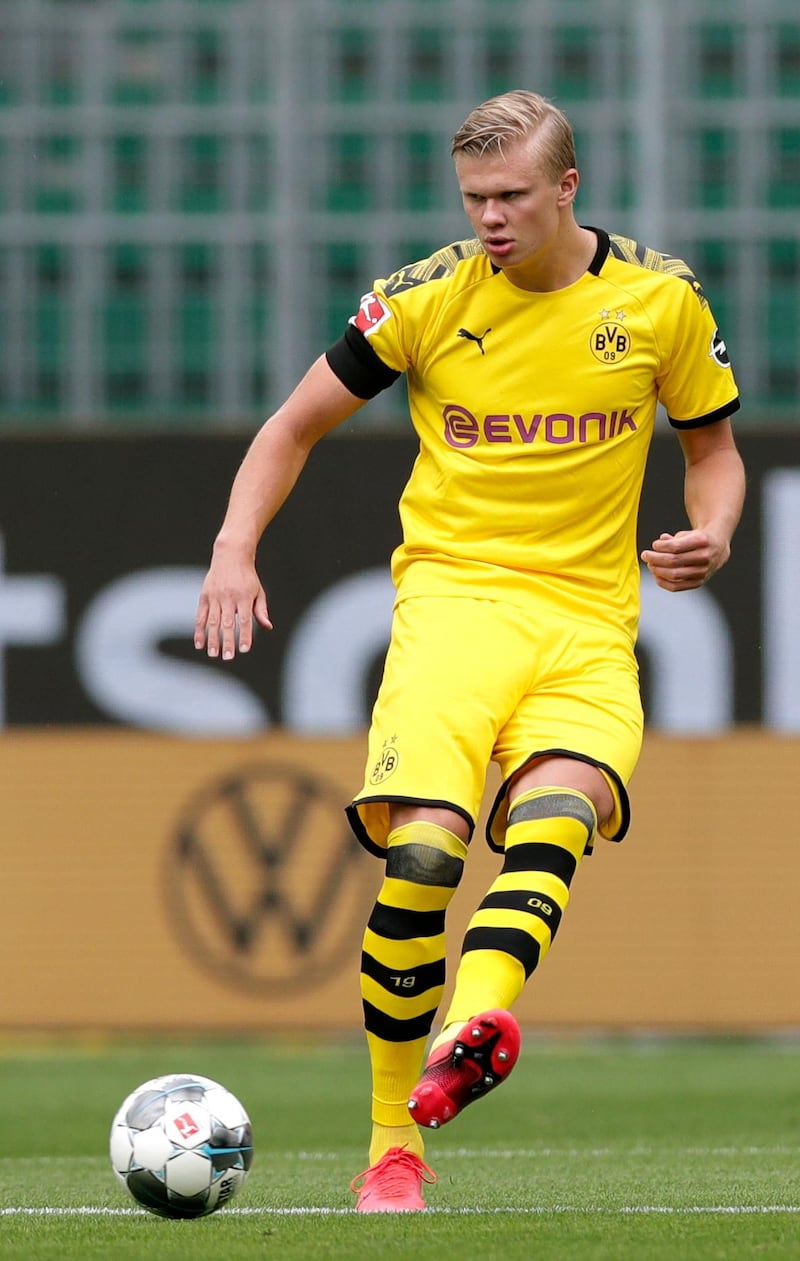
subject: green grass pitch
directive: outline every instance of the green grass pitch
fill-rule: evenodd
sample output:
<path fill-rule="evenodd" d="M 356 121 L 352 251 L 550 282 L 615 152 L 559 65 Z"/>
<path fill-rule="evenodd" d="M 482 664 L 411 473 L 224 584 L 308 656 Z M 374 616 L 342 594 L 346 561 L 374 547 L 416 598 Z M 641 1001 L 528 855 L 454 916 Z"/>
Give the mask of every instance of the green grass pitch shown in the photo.
<path fill-rule="evenodd" d="M 357 1216 L 347 1184 L 366 1164 L 368 1070 L 361 1042 L 217 1041 L 6 1042 L 1 1044 L 0 1257 L 29 1261 L 93 1259 L 183 1261 L 193 1258 L 367 1261 L 477 1259 L 481 1261 L 695 1261 L 800 1258 L 800 1045 L 790 1041 L 547 1040 L 529 1037 L 511 1081 L 428 1140 L 427 1158 L 439 1175 L 425 1214 Z M 247 1185 L 230 1206 L 207 1218 L 189 1222 L 166 1221 L 140 1211 L 114 1180 L 106 1152 L 110 1121 L 124 1095 L 149 1077 L 176 1071 L 198 1072 L 221 1081 L 242 1099 L 253 1120 L 256 1157 Z"/>

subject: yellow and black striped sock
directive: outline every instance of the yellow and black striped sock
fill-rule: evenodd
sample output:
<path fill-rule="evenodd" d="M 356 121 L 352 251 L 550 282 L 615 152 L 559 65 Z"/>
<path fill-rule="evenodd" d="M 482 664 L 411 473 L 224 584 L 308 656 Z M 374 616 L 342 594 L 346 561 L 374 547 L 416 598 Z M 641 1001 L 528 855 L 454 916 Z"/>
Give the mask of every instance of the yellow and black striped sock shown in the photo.
<path fill-rule="evenodd" d="M 412 822 L 394 830 L 388 838 L 386 875 L 365 932 L 361 968 L 361 990 L 372 1075 L 372 1138 L 369 1158 L 372 1164 L 390 1147 L 406 1145 L 422 1155 L 422 1139 L 407 1110 L 408 1097 L 421 1072 L 427 1039 L 443 992 L 445 980 L 445 912 L 459 882 L 468 845 L 450 831 L 428 822 Z"/>
<path fill-rule="evenodd" d="M 571 880 L 583 855 L 594 839 L 597 821 L 592 802 L 580 792 L 555 786 L 534 789 L 518 797 L 509 813 L 503 868 L 470 922 L 466 932 L 452 1000 L 443 1026 L 462 1024 L 483 1010 L 511 1007 L 531 974 L 543 959 L 553 941 L 567 905 Z"/>

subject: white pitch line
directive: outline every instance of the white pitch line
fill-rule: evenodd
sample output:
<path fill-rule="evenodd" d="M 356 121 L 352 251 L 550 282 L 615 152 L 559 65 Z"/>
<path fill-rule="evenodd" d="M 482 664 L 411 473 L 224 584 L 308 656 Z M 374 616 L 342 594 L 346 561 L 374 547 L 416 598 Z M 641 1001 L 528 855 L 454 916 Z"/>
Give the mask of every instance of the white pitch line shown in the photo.
<path fill-rule="evenodd" d="M 685 1206 L 639 1205 L 612 1207 L 592 1205 L 586 1206 L 557 1204 L 550 1206 L 501 1206 L 485 1208 L 467 1207 L 456 1208 L 430 1207 L 425 1212 L 440 1215 L 463 1216 L 483 1215 L 540 1216 L 551 1214 L 634 1215 L 711 1215 L 761 1215 L 800 1214 L 800 1205 L 704 1205 Z M 151 1216 L 144 1209 L 82 1206 L 74 1207 L 12 1207 L 0 1208 L 0 1216 L 45 1217 L 76 1217 L 87 1216 L 110 1217 Z M 297 1216 L 344 1216 L 355 1215 L 355 1208 L 333 1208 L 309 1206 L 280 1208 L 254 1207 L 227 1208 L 218 1215 L 218 1219 L 233 1217 L 260 1216 L 288 1217 Z"/>
<path fill-rule="evenodd" d="M 675 1147 L 644 1145 L 628 1147 L 601 1147 L 593 1148 L 571 1147 L 544 1147 L 524 1149 L 473 1149 L 461 1147 L 436 1148 L 435 1160 L 456 1158 L 485 1160 L 490 1159 L 500 1160 L 570 1158 L 590 1158 L 664 1156 L 672 1158 L 676 1156 L 719 1157 L 739 1158 L 744 1157 L 782 1156 L 795 1157 L 800 1155 L 800 1147 L 784 1145 L 766 1146 L 727 1146 L 709 1147 L 697 1146 Z M 316 1162 L 341 1160 L 342 1152 L 301 1151 L 292 1153 L 281 1153 L 280 1159 Z"/>
<path fill-rule="evenodd" d="M 668 1156 L 729 1157 L 736 1158 L 747 1156 L 797 1156 L 800 1152 L 800 1146 L 719 1146 L 715 1147 L 689 1146 L 674 1148 L 650 1145 L 637 1145 L 627 1148 L 606 1147 L 592 1148 L 572 1147 L 568 1148 L 546 1147 L 531 1149 L 490 1149 L 486 1150 L 462 1148 L 442 1149 L 436 1157 L 456 1157 L 470 1159 L 528 1159 L 568 1157 L 595 1157 L 599 1158 L 627 1156 Z"/>
<path fill-rule="evenodd" d="M 800 1157 L 800 1146 L 792 1145 L 754 1146 L 685 1146 L 679 1147 L 642 1145 L 623 1147 L 569 1147 L 545 1146 L 532 1148 L 476 1149 L 464 1147 L 437 1147 L 435 1159 L 468 1159 L 493 1160 L 556 1159 L 626 1157 L 694 1157 L 733 1158 L 774 1156 L 787 1157 Z M 343 1159 L 343 1151 L 277 1151 L 269 1153 L 271 1159 L 283 1161 L 316 1162 L 336 1162 Z M 0 1157 L 0 1167 L 5 1163 L 14 1164 L 56 1165 L 78 1159 L 74 1157 L 42 1156 Z M 361 1151 L 353 1159 L 359 1159 Z"/>

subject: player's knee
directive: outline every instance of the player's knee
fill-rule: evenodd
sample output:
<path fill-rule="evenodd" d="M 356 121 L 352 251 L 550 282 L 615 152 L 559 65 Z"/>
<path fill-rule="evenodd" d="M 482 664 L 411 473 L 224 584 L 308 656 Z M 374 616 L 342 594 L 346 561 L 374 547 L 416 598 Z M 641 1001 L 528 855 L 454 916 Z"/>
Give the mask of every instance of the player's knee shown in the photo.
<path fill-rule="evenodd" d="M 394 828 L 388 836 L 386 876 L 418 884 L 455 889 L 460 880 L 469 843 L 448 829 L 428 820 L 416 819 Z"/>
<path fill-rule="evenodd" d="M 522 794 L 511 806 L 508 813 L 508 827 L 523 823 L 532 823 L 554 818 L 571 819 L 585 826 L 589 838 L 593 837 L 597 827 L 597 813 L 590 799 L 581 792 L 560 788 L 538 789 Z"/>
<path fill-rule="evenodd" d="M 450 888 L 456 888 L 463 872 L 464 859 L 426 843 L 407 842 L 400 845 L 391 846 L 388 850 L 386 864 L 386 875 L 391 878 L 404 880 L 412 883 Z"/>

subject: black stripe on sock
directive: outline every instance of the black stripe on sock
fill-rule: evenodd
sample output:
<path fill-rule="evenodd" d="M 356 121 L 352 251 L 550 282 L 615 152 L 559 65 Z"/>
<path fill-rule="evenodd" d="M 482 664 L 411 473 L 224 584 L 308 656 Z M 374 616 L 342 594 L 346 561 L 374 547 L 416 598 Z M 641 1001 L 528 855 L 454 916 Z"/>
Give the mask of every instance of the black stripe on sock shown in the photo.
<path fill-rule="evenodd" d="M 430 1032 L 436 1012 L 435 1008 L 420 1016 L 407 1020 L 399 1020 L 380 1011 L 366 1000 L 362 1000 L 363 1005 L 365 1030 L 387 1042 L 404 1043 L 427 1037 Z"/>
<path fill-rule="evenodd" d="M 465 937 L 462 954 L 475 950 L 493 950 L 502 952 L 517 960 L 524 967 L 526 980 L 536 968 L 540 955 L 540 944 L 533 937 L 519 929 L 487 927 L 469 929 Z"/>
<path fill-rule="evenodd" d="M 377 935 L 390 940 L 409 940 L 436 936 L 444 932 L 445 922 L 445 910 L 425 911 L 418 911 L 406 908 L 392 907 L 377 901 L 368 922 L 369 929 Z"/>
<path fill-rule="evenodd" d="M 544 842 L 531 842 L 511 846 L 505 852 L 503 871 L 512 873 L 544 871 L 557 876 L 568 888 L 575 873 L 577 866 L 577 860 L 569 851 L 560 846 Z"/>
<path fill-rule="evenodd" d="M 481 905 L 481 910 L 488 909 L 508 910 L 527 913 L 540 919 L 550 927 L 551 938 L 556 935 L 562 916 L 562 910 L 548 895 L 528 891 L 513 890 L 487 894 Z"/>
<path fill-rule="evenodd" d="M 415 998 L 433 988 L 443 986 L 446 978 L 446 966 L 444 958 L 412 969 L 403 970 L 385 966 L 364 950 L 361 960 L 361 972 L 375 981 L 386 991 L 400 998 Z"/>

